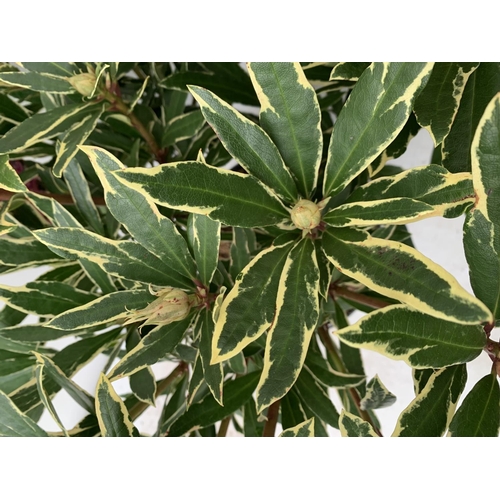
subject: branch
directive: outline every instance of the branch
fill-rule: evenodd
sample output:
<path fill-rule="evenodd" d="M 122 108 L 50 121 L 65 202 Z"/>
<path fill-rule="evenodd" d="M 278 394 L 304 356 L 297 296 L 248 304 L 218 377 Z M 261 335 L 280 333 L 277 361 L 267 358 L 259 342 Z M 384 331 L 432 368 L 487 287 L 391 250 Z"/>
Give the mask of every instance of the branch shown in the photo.
<path fill-rule="evenodd" d="M 332 285 L 329 292 L 333 299 L 334 296 L 341 297 L 351 300 L 360 304 L 366 305 L 375 309 L 382 308 L 389 306 L 391 303 L 384 301 L 380 299 L 362 294 L 349 290 L 348 288 L 336 285 Z"/>
<path fill-rule="evenodd" d="M 279 400 L 272 403 L 268 409 L 267 416 L 267 420 L 263 432 L 262 437 L 274 437 L 279 413 L 280 400 Z"/>
<path fill-rule="evenodd" d="M 226 437 L 227 432 L 229 425 L 231 421 L 231 415 L 222 420 L 217 434 L 217 437 Z"/>

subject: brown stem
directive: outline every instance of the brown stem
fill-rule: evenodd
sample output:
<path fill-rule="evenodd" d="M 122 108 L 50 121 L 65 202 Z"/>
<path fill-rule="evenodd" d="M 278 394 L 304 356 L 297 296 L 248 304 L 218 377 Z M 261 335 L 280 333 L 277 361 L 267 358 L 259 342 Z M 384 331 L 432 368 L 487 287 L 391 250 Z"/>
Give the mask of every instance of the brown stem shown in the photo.
<path fill-rule="evenodd" d="M 278 400 L 271 404 L 268 410 L 267 415 L 267 420 L 265 424 L 263 432 L 262 437 L 274 437 L 279 414 L 280 400 Z"/>
<path fill-rule="evenodd" d="M 187 370 L 188 366 L 185 362 L 181 361 L 177 366 L 168 376 L 157 383 L 157 387 L 155 395 L 155 399 L 159 397 L 170 385 L 174 380 Z M 140 401 L 131 408 L 129 412 L 131 420 L 133 421 L 139 417 L 147 408 L 149 405 L 141 401 Z"/>
<path fill-rule="evenodd" d="M 217 434 L 217 437 L 226 437 L 227 432 L 231 420 L 231 416 L 228 416 L 222 420 Z"/>
<path fill-rule="evenodd" d="M 387 302 L 380 299 L 361 294 L 350 290 L 345 287 L 334 285 L 330 289 L 330 295 L 335 296 L 342 297 L 356 302 L 360 304 L 364 304 L 377 309 L 386 307 L 392 304 Z"/>
<path fill-rule="evenodd" d="M 116 94 L 105 90 L 103 93 L 103 97 L 111 103 L 116 110 L 128 117 L 133 125 L 147 143 L 151 151 L 159 162 L 162 163 L 164 158 L 164 151 L 161 150 L 152 134 L 142 123 L 135 114 L 131 111 L 123 100 Z"/>
<path fill-rule="evenodd" d="M 317 329 L 324 345 L 331 357 L 334 364 L 335 369 L 343 373 L 349 373 L 338 353 L 335 345 L 329 335 L 327 328 L 323 325 Z M 375 424 L 367 411 L 361 409 L 360 404 L 361 400 L 358 391 L 353 387 L 351 387 L 346 390 L 348 390 L 352 400 L 362 418 L 371 425 L 376 433 L 380 436 L 382 436 L 381 432 Z"/>
<path fill-rule="evenodd" d="M 38 194 L 54 199 L 60 203 L 64 205 L 73 205 L 75 200 L 69 195 L 59 194 L 46 192 L 42 191 L 37 191 L 37 195 Z M 0 201 L 7 201 L 15 195 L 21 193 L 13 193 L 0 189 Z M 93 197 L 94 204 L 104 206 L 105 202 L 104 198 L 100 197 Z"/>

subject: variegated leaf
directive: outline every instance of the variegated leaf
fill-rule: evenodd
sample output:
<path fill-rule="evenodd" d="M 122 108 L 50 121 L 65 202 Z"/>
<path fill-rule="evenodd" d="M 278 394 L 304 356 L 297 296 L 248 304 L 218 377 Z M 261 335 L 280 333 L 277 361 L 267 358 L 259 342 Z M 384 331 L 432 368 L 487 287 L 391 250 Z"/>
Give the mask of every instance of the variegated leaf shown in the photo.
<path fill-rule="evenodd" d="M 11 238 L 12 232 L 7 236 L 0 238 L 0 264 L 7 266 L 14 266 L 19 269 L 25 267 L 29 267 L 42 264 L 47 264 L 60 262 L 61 258 L 50 250 L 44 245 L 32 237 L 20 238 Z"/>
<path fill-rule="evenodd" d="M 396 396 L 394 395 L 386 388 L 377 375 L 373 379 L 368 382 L 366 386 L 366 392 L 360 402 L 360 410 L 372 410 L 387 407 L 393 404 L 396 400 Z"/>
<path fill-rule="evenodd" d="M 482 352 L 487 340 L 482 327 L 478 325 L 461 325 L 430 316 L 405 305 L 393 305 L 370 313 L 359 320 L 356 324 L 336 331 L 335 334 L 339 336 L 343 342 L 354 347 L 372 350 L 396 360 L 402 360 L 414 368 L 438 368 L 461 363 L 465 363 L 474 359 Z"/>
<path fill-rule="evenodd" d="M 466 383 L 467 377 L 466 364 L 441 369 L 432 374 L 425 387 L 401 414 L 392 435 L 394 437 L 436 437 L 443 436 L 454 415 L 456 406 Z"/>
<path fill-rule="evenodd" d="M 373 428 L 369 423 L 357 416 L 342 409 L 339 420 L 339 426 L 342 437 L 379 437 Z"/>
<path fill-rule="evenodd" d="M 181 341 L 193 318 L 192 315 L 187 318 L 177 322 L 157 327 L 150 331 L 133 349 L 129 351 L 111 371 L 109 375 L 110 380 L 115 380 L 132 374 L 147 366 L 151 366 L 173 351 L 179 342 Z"/>
<path fill-rule="evenodd" d="M 233 288 L 223 301 L 215 327 L 212 346 L 213 362 L 220 362 L 232 357 L 265 332 L 271 325 L 275 316 L 276 298 L 281 273 L 287 256 L 291 248 L 290 242 L 285 244 L 271 247 L 261 252 L 246 266 L 238 277 Z"/>
<path fill-rule="evenodd" d="M 10 339 L 14 341 L 25 342 L 45 342 L 62 338 L 69 336 L 75 335 L 75 331 L 67 330 L 58 330 L 47 326 L 47 322 L 42 323 L 15 325 L 7 327 L 1 329 L 1 338 Z M 85 333 L 90 330 L 85 330 L 85 332 L 77 332 L 80 333 Z"/>
<path fill-rule="evenodd" d="M 496 375 L 491 373 L 479 380 L 465 398 L 455 415 L 450 425 L 448 435 L 452 437 L 498 437 L 500 425 L 500 388 Z"/>
<path fill-rule="evenodd" d="M 96 412 L 102 437 L 134 437 L 137 431 L 135 430 L 126 407 L 122 400 L 118 395 L 105 375 L 101 373 L 96 390 Z"/>
<path fill-rule="evenodd" d="M 0 188 L 4 189 L 10 192 L 24 192 L 28 190 L 15 170 L 9 163 L 7 155 L 0 155 Z"/>
<path fill-rule="evenodd" d="M 278 437 L 315 437 L 314 432 L 314 416 L 312 418 L 301 423 L 291 428 L 284 430 Z"/>
<path fill-rule="evenodd" d="M 10 86 L 28 89 L 40 92 L 44 92 L 62 94 L 67 94 L 74 93 L 75 89 L 70 84 L 67 79 L 57 76 L 43 73 L 27 72 L 0 72 L 0 83 Z"/>
<path fill-rule="evenodd" d="M 329 229 L 323 233 L 323 248 L 327 256 L 339 271 L 344 274 L 359 281 L 371 289 L 402 302 L 434 317 L 462 324 L 478 324 L 490 320 L 491 314 L 479 300 L 466 292 L 450 274 L 413 248 L 398 242 L 371 237 L 367 232 L 348 228 Z"/>
<path fill-rule="evenodd" d="M 323 147 L 323 138 L 321 128 L 321 114 L 315 90 L 308 81 L 299 63 L 282 63 L 261 62 L 248 64 L 248 70 L 261 105 L 260 116 L 261 127 L 266 131 L 277 146 L 286 165 L 294 175 L 300 192 L 306 198 L 312 194 L 317 182 Z"/>
<path fill-rule="evenodd" d="M 298 196 L 297 189 L 292 177 L 283 160 L 278 149 L 266 133 L 258 125 L 246 118 L 240 113 L 209 91 L 200 87 L 188 86 L 190 91 L 200 105 L 203 114 L 218 136 L 227 151 L 244 167 L 246 171 L 260 180 L 289 202 L 295 201 Z"/>
<path fill-rule="evenodd" d="M 157 204 L 180 210 L 206 215 L 225 224 L 241 227 L 255 227 L 279 224 L 289 219 L 289 212 L 274 194 L 251 176 L 227 170 L 208 166 L 200 162 L 177 162 L 147 169 L 141 168 L 131 168 L 124 171 L 117 171 L 113 173 L 128 186 L 151 198 Z"/>
<path fill-rule="evenodd" d="M 0 436 L 13 437 L 47 437 L 47 433 L 41 428 L 31 419 L 22 413 L 9 396 L 0 390 Z"/>
<path fill-rule="evenodd" d="M 262 375 L 257 390 L 257 396 L 258 414 L 275 401 L 284 396 L 296 381 L 305 359 L 310 340 L 316 326 L 319 316 L 319 274 L 314 245 L 311 239 L 305 238 L 294 246 L 288 255 L 280 278 L 277 295 L 275 316 L 270 330 L 268 334 Z"/>
<path fill-rule="evenodd" d="M 155 397 L 157 388 L 154 374 L 151 368 L 147 366 L 136 372 L 130 376 L 129 381 L 132 392 L 137 398 L 139 400 L 151 406 L 155 406 Z M 141 338 L 137 329 L 134 329 L 128 336 L 126 340 L 126 347 L 128 352 L 134 349 L 140 342 Z"/>
<path fill-rule="evenodd" d="M 163 147 L 169 147 L 183 140 L 189 139 L 195 135 L 202 127 L 205 121 L 201 111 L 195 110 L 182 115 L 176 116 L 169 121 L 166 126 L 163 134 L 162 143 Z"/>
<path fill-rule="evenodd" d="M 467 216 L 464 228 L 464 247 L 469 269 L 471 284 L 476 296 L 484 302 L 492 312 L 495 318 L 500 318 L 500 167 L 500 93 L 495 96 L 487 107 L 477 129 L 472 145 L 472 172 L 474 188 L 476 199 L 474 206 Z"/>
<path fill-rule="evenodd" d="M 414 99 L 429 78 L 433 63 L 372 63 L 362 74 L 343 108 L 335 124 L 330 143 L 325 173 L 323 193 L 325 197 L 339 193 L 347 184 L 364 170 L 396 137 L 409 117 Z"/>
<path fill-rule="evenodd" d="M 415 102 L 414 110 L 420 125 L 428 130 L 437 147 L 449 133 L 457 113 L 465 86 L 469 77 L 480 64 L 477 63 L 436 62 L 434 66 L 429 81 Z"/>
<path fill-rule="evenodd" d="M 20 62 L 19 65 L 24 68 L 31 72 L 46 73 L 57 76 L 64 77 L 69 77 L 76 73 L 80 71 L 79 67 L 75 63 L 71 62 Z"/>
<path fill-rule="evenodd" d="M 330 75 L 330 80 L 340 80 L 357 81 L 361 75 L 366 69 L 370 64 L 365 62 L 338 62 L 333 68 Z"/>
<path fill-rule="evenodd" d="M 251 249 L 252 243 L 255 244 L 255 235 L 251 229 L 234 227 L 233 232 L 232 243 L 230 251 L 230 274 L 234 281 L 235 281 L 240 272 L 247 266 L 251 259 Z"/>
<path fill-rule="evenodd" d="M 333 370 L 320 354 L 312 353 L 310 349 L 307 355 L 305 364 L 315 378 L 324 385 L 328 387 L 344 388 L 360 386 L 366 379 L 365 375 L 361 375 L 353 373 L 344 373 Z"/>

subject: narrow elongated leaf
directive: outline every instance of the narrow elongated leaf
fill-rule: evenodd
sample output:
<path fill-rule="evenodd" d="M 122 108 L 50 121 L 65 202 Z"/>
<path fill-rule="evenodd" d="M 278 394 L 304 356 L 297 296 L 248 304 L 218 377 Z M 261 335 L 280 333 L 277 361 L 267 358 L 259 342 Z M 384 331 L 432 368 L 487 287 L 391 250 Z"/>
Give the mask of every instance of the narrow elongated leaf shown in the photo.
<path fill-rule="evenodd" d="M 366 385 L 366 392 L 360 403 L 360 410 L 370 410 L 382 408 L 392 405 L 396 401 L 396 397 L 384 386 L 377 375 Z"/>
<path fill-rule="evenodd" d="M 68 378 L 72 377 L 78 370 L 88 363 L 111 344 L 119 335 L 121 328 L 119 328 L 96 336 L 83 339 L 73 343 L 58 352 L 53 356 L 52 360 Z M 35 411 L 40 407 L 41 403 L 37 390 L 35 380 L 33 379 L 9 395 L 22 412 Z M 48 380 L 44 383 L 46 392 L 50 397 L 56 393 L 60 388 L 59 384 L 53 380 Z"/>
<path fill-rule="evenodd" d="M 365 381 L 366 377 L 362 375 L 350 373 L 344 373 L 333 370 L 322 356 L 314 354 L 309 351 L 306 360 L 306 365 L 315 379 L 316 379 L 327 387 L 334 387 L 341 388 L 354 387 L 358 386 Z"/>
<path fill-rule="evenodd" d="M 11 308 L 7 306 L 3 306 L 5 307 L 0 311 L 0 329 L 7 327 L 16 325 L 20 323 L 26 316 L 26 314 Z"/>
<path fill-rule="evenodd" d="M 0 350 L 0 377 L 14 373 L 22 370 L 34 364 L 34 360 L 32 356 L 25 354 L 16 353 L 8 351 Z"/>
<path fill-rule="evenodd" d="M 0 96 L 0 117 L 9 122 L 16 124 L 16 125 L 26 119 L 30 116 L 30 112 L 23 106 L 9 97 L 9 96 L 2 93 Z"/>
<path fill-rule="evenodd" d="M 376 433 L 373 428 L 369 423 L 357 416 L 342 409 L 339 420 L 339 426 L 342 437 L 379 437 Z"/>
<path fill-rule="evenodd" d="M 105 271 L 117 277 L 150 284 L 179 287 L 185 289 L 191 289 L 191 282 L 165 265 L 162 261 L 150 253 L 137 243 L 130 241 L 114 241 L 85 230 L 77 228 L 49 228 L 33 232 L 34 236 L 56 253 L 65 258 L 70 258 L 86 259 L 99 265 Z"/>
<path fill-rule="evenodd" d="M 189 139 L 197 134 L 204 124 L 205 120 L 200 110 L 195 110 L 172 118 L 167 124 L 163 136 L 162 143 L 163 147 L 169 147 L 183 140 Z"/>
<path fill-rule="evenodd" d="M 196 278 L 196 267 L 184 239 L 180 234 L 171 220 L 161 214 L 149 196 L 145 196 L 121 182 L 112 172 L 122 171 L 124 167 L 116 158 L 103 149 L 92 147 L 83 147 L 82 149 L 88 156 L 104 188 L 106 203 L 113 216 L 126 227 L 129 232 L 139 243 L 173 269 L 189 278 Z"/>
<path fill-rule="evenodd" d="M 251 259 L 250 240 L 253 235 L 252 230 L 245 228 L 239 228 L 235 227 L 233 230 L 233 234 L 232 243 L 230 251 L 230 274 L 234 281 L 235 281 L 239 273 L 247 266 Z"/>
<path fill-rule="evenodd" d="M 335 65 L 332 70 L 330 76 L 330 80 L 340 80 L 357 81 L 361 75 L 370 64 L 371 63 L 355 62 L 340 62 Z"/>
<path fill-rule="evenodd" d="M 74 93 L 75 89 L 71 85 L 65 78 L 61 78 L 57 76 L 48 74 L 31 72 L 2 72 L 0 75 L 0 82 L 11 86 L 25 88 L 39 92 L 43 92 L 65 94 Z"/>
<path fill-rule="evenodd" d="M 316 186 L 323 147 L 323 138 L 321 128 L 321 113 L 315 90 L 308 81 L 299 63 L 276 63 L 261 62 L 248 64 L 248 70 L 261 105 L 260 116 L 260 122 L 262 127 L 269 135 L 278 148 L 285 163 L 294 175 L 301 194 L 306 197 L 310 196 Z"/>
<path fill-rule="evenodd" d="M 284 430 L 294 427 L 307 419 L 307 415 L 301 400 L 298 394 L 298 392 L 293 389 L 287 393 L 280 401 L 281 423 Z"/>
<path fill-rule="evenodd" d="M 234 286 L 223 302 L 215 326 L 212 349 L 213 355 L 212 362 L 220 362 L 232 357 L 265 332 L 271 325 L 275 316 L 276 304 L 276 296 L 282 270 L 291 247 L 290 242 L 277 246 L 273 246 L 257 255 L 243 270 L 236 281 Z"/>
<path fill-rule="evenodd" d="M 426 166 L 412 168 L 394 176 L 381 177 L 370 182 L 355 190 L 348 199 L 347 203 L 394 199 L 399 197 L 410 198 L 432 205 L 435 211 L 433 215 L 442 215 L 446 211 L 461 205 L 470 204 L 475 200 L 471 174 L 467 173 L 452 174 L 440 165 L 431 164 Z"/>
<path fill-rule="evenodd" d="M 460 101 L 469 77 L 479 65 L 479 63 L 438 62 L 434 65 L 432 73 L 426 86 L 416 100 L 414 108 L 419 124 L 428 130 L 434 142 L 435 146 L 439 145 L 448 134 L 459 109 Z"/>
<path fill-rule="evenodd" d="M 205 308 L 200 314 L 195 330 L 195 336 L 200 339 L 199 344 L 200 355 L 204 374 L 204 379 L 216 401 L 221 405 L 223 404 L 223 383 L 224 375 L 222 363 L 211 364 L 212 352 L 212 340 L 214 328 L 211 312 Z"/>
<path fill-rule="evenodd" d="M 54 329 L 65 330 L 72 330 L 91 327 L 102 324 L 113 322 L 126 316 L 130 311 L 142 309 L 155 299 L 148 290 L 124 290 L 111 293 L 98 298 L 79 307 L 76 307 L 53 318 L 47 325 Z"/>
<path fill-rule="evenodd" d="M 85 116 L 103 106 L 100 104 L 87 103 L 89 104 L 73 104 L 59 107 L 44 113 L 38 113 L 25 120 L 5 134 L 0 140 L 0 154 L 13 153 L 24 150 L 37 143 L 46 139 L 49 139 L 65 131 L 75 123 L 80 122 Z"/>
<path fill-rule="evenodd" d="M 399 418 L 395 429 L 392 435 L 394 437 L 438 437 L 444 434 L 455 412 L 456 405 L 463 390 L 467 379 L 466 365 L 462 364 L 442 369 L 431 375 L 425 387 L 402 413 Z"/>
<path fill-rule="evenodd" d="M 328 212 L 323 218 L 325 222 L 334 227 L 363 226 L 369 226 L 377 224 L 391 224 L 395 225 L 413 222 L 437 215 L 434 208 L 430 205 L 426 203 L 408 198 L 393 198 L 388 200 L 346 203 Z"/>
<path fill-rule="evenodd" d="M 294 181 L 283 160 L 278 149 L 266 133 L 256 124 L 246 118 L 240 113 L 209 91 L 200 87 L 189 86 L 190 91 L 200 105 L 204 117 L 217 134 L 227 151 L 251 174 L 273 189 L 278 194 L 288 201 L 292 202 L 296 200 L 298 195 Z"/>
<path fill-rule="evenodd" d="M 154 374 L 150 367 L 148 366 L 131 375 L 129 379 L 131 389 L 134 395 L 141 401 L 152 406 L 155 406 L 156 383 Z M 127 351 L 130 351 L 138 345 L 141 339 L 139 333 L 136 328 L 135 330 L 131 332 L 127 338 L 126 343 Z"/>
<path fill-rule="evenodd" d="M 11 192 L 23 192 L 28 191 L 26 187 L 15 170 L 9 163 L 7 155 L 0 155 L 0 188 L 4 189 Z"/>
<path fill-rule="evenodd" d="M 96 298 L 96 295 L 78 289 L 64 283 L 44 281 L 46 282 L 32 282 L 20 287 L 13 287 L 5 285 L 0 285 L 0 300 L 5 300 L 10 306 L 27 313 L 42 316 L 53 316 L 61 313 L 67 310 L 87 303 Z"/>
<path fill-rule="evenodd" d="M 25 369 L 2 377 L 0 377 L 0 391 L 2 391 L 6 394 L 10 394 L 33 379 L 35 370 L 35 366 L 33 365 Z"/>
<path fill-rule="evenodd" d="M 83 408 L 91 414 L 95 413 L 95 401 L 93 397 L 64 374 L 62 370 L 48 357 L 45 355 L 34 352 L 37 362 L 43 366 L 45 374 L 59 384 L 62 388 L 66 390 L 73 400 L 79 404 Z"/>
<path fill-rule="evenodd" d="M 172 352 L 181 340 L 192 321 L 192 316 L 183 320 L 166 325 L 156 327 L 152 330 L 131 350 L 130 350 L 112 370 L 109 374 L 110 380 L 115 380 L 132 374 L 147 366 L 151 366 L 168 354 Z"/>
<path fill-rule="evenodd" d="M 47 433 L 32 420 L 21 412 L 17 406 L 13 402 L 5 393 L 0 390 L 0 436 L 13 437 L 47 437 Z"/>
<path fill-rule="evenodd" d="M 257 384 L 260 372 L 253 372 L 225 383 L 223 388 L 224 396 L 224 406 L 220 406 L 218 402 L 210 394 L 198 403 L 191 405 L 188 411 L 181 416 L 171 427 L 168 433 L 168 437 L 180 436 L 202 427 L 211 425 L 221 420 L 230 415 L 243 406 L 250 399 Z"/>
<path fill-rule="evenodd" d="M 487 340 L 482 327 L 474 325 L 461 325 L 433 317 L 404 305 L 394 305 L 373 312 L 365 316 L 353 325 L 335 332 L 343 342 L 355 347 L 373 350 L 393 359 L 403 360 L 409 365 L 415 368 L 439 368 L 455 364 L 465 363 L 474 359 L 482 352 Z"/>
<path fill-rule="evenodd" d="M 488 104 L 500 90 L 500 62 L 483 62 L 470 76 L 463 92 L 458 111 L 449 134 L 442 143 L 441 156 L 442 165 L 452 172 L 471 172 L 471 145 L 480 120 Z"/>
<path fill-rule="evenodd" d="M 252 396 L 244 406 L 243 417 L 243 431 L 245 437 L 258 437 L 262 436 L 264 424 L 258 421 L 255 402 Z"/>
<path fill-rule="evenodd" d="M 372 63 L 363 73 L 339 115 L 333 131 L 329 147 L 323 191 L 324 197 L 337 194 L 354 178 L 366 168 L 396 137 L 409 117 L 414 99 L 429 78 L 433 63 Z"/>
<path fill-rule="evenodd" d="M 41 264 L 46 264 L 60 262 L 61 258 L 46 247 L 46 246 L 31 237 L 23 238 L 12 238 L 8 236 L 0 238 L 0 264 L 8 266 L 14 266 L 18 268 L 25 267 L 29 267 Z"/>
<path fill-rule="evenodd" d="M 490 320 L 491 314 L 479 300 L 466 292 L 452 276 L 413 248 L 398 242 L 371 237 L 368 232 L 347 228 L 324 231 L 323 236 L 323 248 L 327 256 L 338 270 L 378 292 L 405 303 L 431 316 L 462 324 L 478 324 Z"/>
<path fill-rule="evenodd" d="M 172 208 L 206 215 L 225 224 L 243 227 L 254 227 L 278 224 L 289 219 L 289 213 L 276 196 L 251 176 L 223 169 L 218 169 L 199 162 L 179 162 L 146 169 L 135 168 L 114 172 L 116 176 L 123 180 L 128 186 L 152 198 L 155 203 Z"/>
<path fill-rule="evenodd" d="M 414 391 L 416 397 L 424 389 L 430 377 L 434 373 L 434 369 L 413 369 L 412 372 Z"/>
<path fill-rule="evenodd" d="M 9 339 L 0 334 L 0 349 L 3 350 L 14 353 L 26 354 L 30 354 L 36 347 L 36 343 L 26 342 L 22 342 Z"/>
<path fill-rule="evenodd" d="M 452 437 L 498 437 L 500 425 L 500 389 L 496 374 L 488 374 L 476 383 L 472 389 L 467 395 L 451 422 L 448 435 Z"/>
<path fill-rule="evenodd" d="M 318 321 L 319 313 L 319 274 L 314 245 L 311 239 L 305 238 L 294 246 L 288 256 L 281 274 L 276 301 L 276 314 L 271 328 L 268 334 L 264 362 L 264 367 L 257 391 L 257 397 L 258 413 L 286 394 L 295 382 L 303 365 L 311 337 Z"/>
<path fill-rule="evenodd" d="M 315 437 L 314 432 L 314 417 L 301 423 L 291 428 L 284 430 L 278 437 Z"/>
<path fill-rule="evenodd" d="M 64 77 L 73 76 L 73 74 L 80 72 L 80 69 L 75 64 L 71 62 L 21 62 L 20 65 L 25 68 L 30 72 L 47 73 L 53 75 Z"/>
<path fill-rule="evenodd" d="M 134 437 L 134 428 L 127 410 L 122 400 L 116 393 L 110 382 L 104 374 L 101 374 L 96 389 L 96 412 L 102 437 Z"/>
<path fill-rule="evenodd" d="M 200 281 L 206 286 L 209 286 L 217 266 L 219 257 L 220 235 L 221 224 L 213 220 L 206 216 L 198 214 L 190 214 L 188 220 L 188 235 L 194 255 L 198 269 Z"/>
<path fill-rule="evenodd" d="M 500 318 L 500 178 L 499 174 L 500 150 L 500 94 L 497 94 L 487 107 L 477 129 L 472 145 L 472 170 L 474 189 L 476 196 L 476 201 L 474 206 L 467 216 L 464 228 L 464 246 L 470 274 L 471 284 L 476 296 L 484 302 L 492 312 L 495 318 Z"/>

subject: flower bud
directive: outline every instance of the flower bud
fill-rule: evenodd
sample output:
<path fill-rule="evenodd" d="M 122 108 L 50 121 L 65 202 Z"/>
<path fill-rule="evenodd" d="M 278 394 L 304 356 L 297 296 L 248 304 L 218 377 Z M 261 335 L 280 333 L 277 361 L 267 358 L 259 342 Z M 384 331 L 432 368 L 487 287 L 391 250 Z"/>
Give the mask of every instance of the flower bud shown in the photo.
<path fill-rule="evenodd" d="M 69 83 L 81 94 L 87 97 L 91 95 L 94 89 L 96 82 L 96 78 L 95 74 L 91 73 L 81 73 L 68 78 Z"/>
<path fill-rule="evenodd" d="M 303 199 L 296 204 L 292 210 L 291 214 L 291 218 L 296 227 L 308 231 L 318 226 L 321 221 L 321 214 L 320 207 L 311 201 Z"/>
<path fill-rule="evenodd" d="M 168 287 L 154 294 L 159 297 L 141 310 L 130 311 L 127 315 L 127 321 L 123 324 L 129 324 L 146 320 L 144 325 L 154 324 L 159 325 L 163 325 L 178 321 L 185 319 L 188 315 L 192 306 L 196 301 L 195 295 L 189 295 L 177 288 Z"/>

